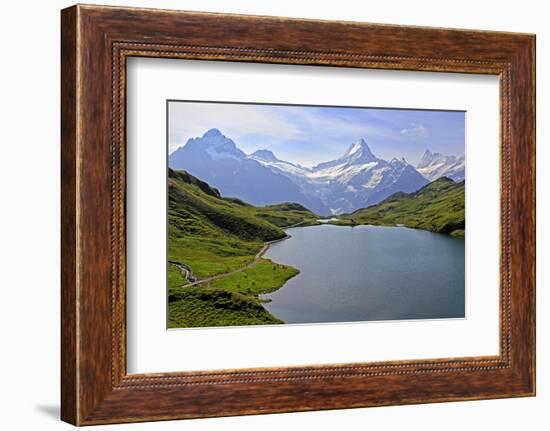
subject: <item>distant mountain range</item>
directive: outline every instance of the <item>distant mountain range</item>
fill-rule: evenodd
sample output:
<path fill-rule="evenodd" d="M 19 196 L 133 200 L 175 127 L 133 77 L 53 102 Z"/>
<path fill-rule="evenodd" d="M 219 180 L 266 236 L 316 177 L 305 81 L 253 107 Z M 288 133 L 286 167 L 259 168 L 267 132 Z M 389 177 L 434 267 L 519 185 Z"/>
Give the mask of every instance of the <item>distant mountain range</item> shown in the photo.
<path fill-rule="evenodd" d="M 271 151 L 263 149 L 247 155 L 229 138 L 216 129 L 210 129 L 201 137 L 189 139 L 186 144 L 169 155 L 169 167 L 173 169 L 183 169 L 218 189 L 222 195 L 236 197 L 255 205 L 265 205 L 286 202 L 296 202 L 321 215 L 349 213 L 378 203 L 396 192 L 412 193 L 439 177 L 446 176 L 458 181 L 464 178 L 464 157 L 446 156 L 427 150 L 416 169 L 404 159 L 383 160 L 375 156 L 363 138 L 351 145 L 343 156 L 310 168 L 279 159 Z"/>

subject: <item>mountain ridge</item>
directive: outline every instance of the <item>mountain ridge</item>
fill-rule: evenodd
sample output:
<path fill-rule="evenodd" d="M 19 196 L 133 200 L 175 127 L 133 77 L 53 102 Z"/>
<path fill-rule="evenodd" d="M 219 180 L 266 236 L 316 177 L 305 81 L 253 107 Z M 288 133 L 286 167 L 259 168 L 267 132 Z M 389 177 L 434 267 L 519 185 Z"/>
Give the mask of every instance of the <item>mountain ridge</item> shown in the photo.
<path fill-rule="evenodd" d="M 449 156 L 443 160 L 441 154 L 427 151 L 421 168 L 414 167 L 403 158 L 386 161 L 375 156 L 364 137 L 352 143 L 343 155 L 333 160 L 320 163 L 310 168 L 279 159 L 273 151 L 266 149 L 257 150 L 248 155 L 238 148 L 234 141 L 224 135 L 217 129 L 210 129 L 203 136 L 189 139 L 186 144 L 169 155 L 169 167 L 177 169 L 183 169 L 217 188 L 223 196 L 232 196 L 257 205 L 267 205 L 285 202 L 297 202 L 320 215 L 338 215 L 376 204 L 396 192 L 414 192 L 434 179 L 440 172 L 454 174 L 460 181 L 460 158 Z M 456 165 L 454 171 L 442 169 L 441 160 L 452 162 Z M 423 175 L 422 168 L 427 174 Z"/>
<path fill-rule="evenodd" d="M 278 173 L 249 157 L 237 147 L 234 141 L 224 135 L 216 129 L 210 129 L 201 137 L 189 139 L 185 146 L 179 148 L 169 156 L 169 167 L 178 170 L 183 170 L 217 188 L 223 196 L 235 197 L 259 206 L 287 202 L 298 202 L 317 213 L 325 213 L 327 209 L 322 202 L 314 197 L 304 194 L 300 187 L 284 175 Z"/>

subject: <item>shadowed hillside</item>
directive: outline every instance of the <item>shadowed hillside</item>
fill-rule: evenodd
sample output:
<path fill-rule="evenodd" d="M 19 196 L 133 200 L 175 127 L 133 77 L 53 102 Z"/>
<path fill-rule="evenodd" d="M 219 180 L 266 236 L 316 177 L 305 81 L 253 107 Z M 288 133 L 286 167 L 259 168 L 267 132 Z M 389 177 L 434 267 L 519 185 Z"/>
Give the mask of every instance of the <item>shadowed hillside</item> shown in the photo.
<path fill-rule="evenodd" d="M 221 197 L 219 191 L 184 171 L 175 171 L 170 169 L 168 179 L 168 247 L 169 327 L 239 325 L 281 322 L 269 314 L 261 305 L 257 295 L 278 289 L 291 277 L 299 272 L 294 268 L 274 263 L 261 257 L 266 242 L 280 240 L 286 237 L 283 227 L 299 224 L 304 225 L 316 223 L 317 216 L 299 204 L 286 203 L 257 208 L 238 199 Z"/>

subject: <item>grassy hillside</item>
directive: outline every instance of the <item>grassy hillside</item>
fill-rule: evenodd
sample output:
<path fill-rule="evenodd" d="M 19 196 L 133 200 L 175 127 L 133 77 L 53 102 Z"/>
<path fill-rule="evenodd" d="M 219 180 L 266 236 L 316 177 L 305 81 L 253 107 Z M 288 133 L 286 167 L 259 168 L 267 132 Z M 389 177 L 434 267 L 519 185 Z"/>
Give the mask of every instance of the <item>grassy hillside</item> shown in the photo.
<path fill-rule="evenodd" d="M 412 193 L 396 193 L 378 204 L 341 217 L 340 224 L 367 224 L 392 226 L 399 224 L 413 228 L 423 229 L 435 232 L 449 234 L 456 236 L 464 236 L 465 222 L 465 188 L 464 181 L 457 183 L 450 179 L 443 177 Z"/>
<path fill-rule="evenodd" d="M 315 225 L 320 223 L 316 220 L 320 218 L 299 203 L 284 203 L 282 204 L 272 205 L 256 208 L 255 215 L 272 224 L 280 227 L 301 226 Z"/>
<path fill-rule="evenodd" d="M 183 289 L 178 295 L 170 295 L 169 302 L 168 327 L 173 328 L 196 327 L 229 326 L 236 326 L 284 323 L 266 311 L 258 300 L 248 295 L 243 295 L 219 289 L 188 287 Z"/>
<path fill-rule="evenodd" d="M 298 204 L 281 204 L 258 208 L 234 198 L 223 198 L 217 190 L 184 171 L 169 170 L 168 187 L 168 247 L 169 327 L 213 326 L 237 324 L 281 323 L 262 307 L 256 295 L 278 289 L 290 278 L 297 274 L 297 269 L 275 263 L 257 256 L 265 242 L 285 238 L 284 227 L 297 224 L 316 224 L 317 216 Z M 187 279 L 181 268 L 191 269 L 191 279 Z M 208 280 L 193 286 L 182 287 L 195 280 Z M 209 281 L 209 277 L 220 276 L 228 273 L 233 274 Z"/>

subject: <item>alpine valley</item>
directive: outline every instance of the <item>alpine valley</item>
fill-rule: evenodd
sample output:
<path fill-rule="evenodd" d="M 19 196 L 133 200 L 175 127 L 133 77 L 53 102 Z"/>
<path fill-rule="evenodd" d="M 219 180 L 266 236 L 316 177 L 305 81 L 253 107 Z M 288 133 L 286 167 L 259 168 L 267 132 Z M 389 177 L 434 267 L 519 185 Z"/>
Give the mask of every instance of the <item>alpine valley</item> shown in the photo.
<path fill-rule="evenodd" d="M 334 160 L 327 161 L 312 167 L 306 167 L 287 161 L 281 160 L 270 150 L 264 149 L 248 154 L 239 149 L 233 140 L 225 136 L 217 129 L 210 129 L 203 136 L 189 139 L 186 144 L 169 155 L 169 168 L 177 170 L 184 170 L 219 190 L 222 196 L 236 197 L 256 206 L 293 202 L 300 204 L 317 214 L 325 216 L 349 213 L 377 204 L 397 192 L 413 193 L 429 183 L 444 176 L 459 182 L 464 179 L 465 165 L 464 157 L 448 156 L 427 150 L 416 168 L 403 159 L 394 158 L 389 161 L 376 157 L 363 138 L 351 144 L 345 154 Z"/>
<path fill-rule="evenodd" d="M 387 161 L 375 156 L 363 138 L 353 143 L 341 157 L 309 167 L 282 160 L 266 148 L 247 155 L 217 129 L 210 129 L 200 137 L 190 139 L 169 156 L 168 183 L 168 242 L 167 246 L 168 328 L 232 326 L 464 317 L 464 270 L 465 202 L 464 157 L 447 156 L 426 151 L 417 167 L 397 158 Z"/>

